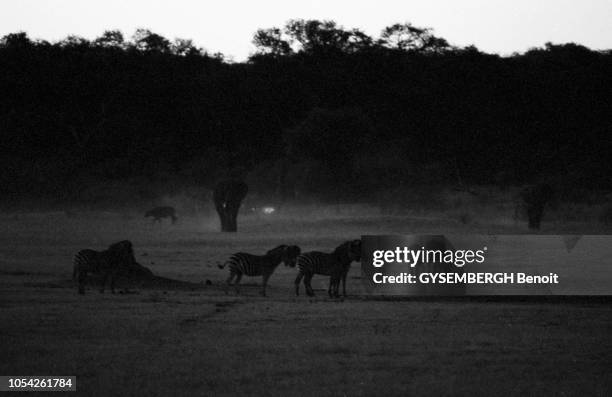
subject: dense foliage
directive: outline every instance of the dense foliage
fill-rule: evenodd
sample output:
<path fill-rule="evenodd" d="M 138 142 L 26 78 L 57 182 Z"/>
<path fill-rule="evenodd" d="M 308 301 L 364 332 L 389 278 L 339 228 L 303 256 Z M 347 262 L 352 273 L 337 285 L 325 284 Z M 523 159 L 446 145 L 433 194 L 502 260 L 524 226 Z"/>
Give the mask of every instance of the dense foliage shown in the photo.
<path fill-rule="evenodd" d="M 76 185 L 70 181 L 89 179 L 157 178 L 161 175 L 180 175 L 206 185 L 227 174 L 264 174 L 286 186 L 299 179 L 300 190 L 339 192 L 333 186 L 341 184 L 349 194 L 356 186 L 378 188 L 399 184 L 460 179 L 472 183 L 518 184 L 552 177 L 585 187 L 610 187 L 612 140 L 612 52 L 594 51 L 576 44 L 552 45 L 505 57 L 483 53 L 473 47 L 455 48 L 429 30 L 402 23 L 388 27 L 375 39 L 358 30 L 346 30 L 332 22 L 293 20 L 283 27 L 257 31 L 253 39 L 258 51 L 245 63 L 226 62 L 221 54 L 208 54 L 188 40 L 171 41 L 147 30 L 139 30 L 128 42 L 119 31 L 109 31 L 93 41 L 71 36 L 60 42 L 33 41 L 23 33 L 8 34 L 0 42 L 0 129 L 4 149 L 0 159 L 2 187 L 15 197 L 31 194 L 65 194 Z"/>

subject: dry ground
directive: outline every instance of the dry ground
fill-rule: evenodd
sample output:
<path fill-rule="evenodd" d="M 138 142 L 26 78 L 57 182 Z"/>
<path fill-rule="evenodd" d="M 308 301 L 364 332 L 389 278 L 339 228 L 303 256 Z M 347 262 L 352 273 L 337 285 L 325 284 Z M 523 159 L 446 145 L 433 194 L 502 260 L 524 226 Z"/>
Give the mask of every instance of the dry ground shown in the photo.
<path fill-rule="evenodd" d="M 242 296 L 225 295 L 220 286 L 227 274 L 215 266 L 235 251 L 262 252 L 281 243 L 299 244 L 304 250 L 330 249 L 345 240 L 364 234 L 465 232 L 496 233 L 524 231 L 504 218 L 468 223 L 439 216 L 385 216 L 375 213 L 357 217 L 339 213 L 314 213 L 288 218 L 244 217 L 239 234 L 232 235 L 216 233 L 216 219 L 209 216 L 183 216 L 177 225 L 152 225 L 138 214 L 113 212 L 40 213 L 26 212 L 0 215 L 0 373 L 4 375 L 76 375 L 80 395 L 363 395 L 609 395 L 612 389 L 612 310 L 609 299 L 378 299 L 363 295 L 356 264 L 349 276 L 349 298 L 331 301 L 324 296 L 326 280 L 314 278 L 318 298 L 294 297 L 292 287 L 295 270 L 281 266 L 271 278 L 268 299 L 257 296 L 259 280 L 247 280 Z M 128 294 L 102 295 L 90 288 L 85 296 L 78 296 L 70 281 L 72 255 L 81 248 L 101 248 L 126 237 L 134 242 L 138 261 L 162 276 L 195 283 L 194 288 L 139 288 Z M 584 233 L 593 232 L 589 225 L 567 224 L 550 226 L 545 232 L 570 231 Z"/>

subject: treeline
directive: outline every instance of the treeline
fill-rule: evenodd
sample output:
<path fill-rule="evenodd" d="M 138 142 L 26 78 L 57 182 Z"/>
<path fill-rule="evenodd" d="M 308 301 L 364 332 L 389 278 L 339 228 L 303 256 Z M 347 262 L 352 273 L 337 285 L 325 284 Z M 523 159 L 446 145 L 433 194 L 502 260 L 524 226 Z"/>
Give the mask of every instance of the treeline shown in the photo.
<path fill-rule="evenodd" d="M 583 187 L 611 188 L 612 118 L 612 52 L 594 51 L 576 44 L 551 45 L 506 57 L 484 53 L 473 47 L 457 48 L 427 29 L 401 23 L 388 27 L 375 39 L 356 29 L 348 30 L 330 21 L 292 20 L 283 27 L 260 30 L 254 34 L 255 53 L 244 63 L 227 62 L 221 54 L 209 54 L 189 40 L 171 40 L 141 28 L 127 41 L 119 31 L 108 31 L 93 41 L 73 36 L 55 43 L 33 40 L 23 33 L 10 34 L 0 39 L 0 129 L 5 154 L 1 155 L 1 183 L 9 198 L 27 195 L 73 196 L 86 181 L 172 178 L 177 176 L 206 186 L 229 174 L 248 178 L 261 190 L 350 196 L 393 186 L 416 183 L 519 184 L 545 179 Z"/>

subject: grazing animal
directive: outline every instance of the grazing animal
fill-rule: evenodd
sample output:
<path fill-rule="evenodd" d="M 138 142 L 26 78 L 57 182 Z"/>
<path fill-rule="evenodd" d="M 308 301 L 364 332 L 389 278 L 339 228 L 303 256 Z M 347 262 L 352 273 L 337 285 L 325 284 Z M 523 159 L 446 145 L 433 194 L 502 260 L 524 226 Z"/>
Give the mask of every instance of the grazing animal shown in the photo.
<path fill-rule="evenodd" d="M 248 193 L 248 188 L 247 184 L 239 180 L 226 180 L 218 183 L 215 188 L 213 194 L 213 199 L 215 206 L 215 208 L 219 216 L 221 224 L 221 230 L 224 232 L 237 232 L 237 215 L 242 202 Z"/>
<path fill-rule="evenodd" d="M 226 293 L 235 276 L 236 278 L 235 283 L 236 293 L 239 294 L 239 284 L 243 275 L 252 277 L 261 275 L 263 279 L 261 295 L 266 297 L 266 288 L 268 280 L 278 265 L 282 262 L 287 266 L 294 267 L 296 259 L 301 252 L 300 248 L 296 246 L 281 245 L 271 250 L 264 255 L 259 256 L 246 253 L 237 253 L 231 256 L 228 261 L 218 267 L 222 269 L 228 265 L 230 270 L 230 275 L 226 282 Z"/>
<path fill-rule="evenodd" d="M 176 212 L 174 208 L 169 206 L 163 206 L 161 207 L 157 207 L 150 210 L 145 213 L 145 218 L 152 217 L 154 222 L 157 221 L 161 222 L 163 218 L 170 218 L 173 225 L 177 221 Z"/>
<path fill-rule="evenodd" d="M 329 296 L 340 296 L 338 291 L 341 280 L 343 284 L 343 295 L 346 296 L 346 279 L 350 266 L 353 261 L 360 261 L 361 255 L 361 240 L 354 240 L 345 242 L 339 246 L 331 253 L 326 253 L 315 251 L 302 254 L 297 258 L 297 264 L 299 271 L 297 278 L 295 280 L 295 287 L 296 295 L 299 295 L 299 284 L 303 278 L 307 296 L 315 296 L 311 284 L 312 277 L 316 274 L 331 276 L 328 291 Z"/>
<path fill-rule="evenodd" d="M 106 280 L 110 277 L 111 290 L 114 294 L 114 284 L 116 276 L 122 267 L 128 268 L 136 262 L 134 256 L 132 245 L 130 241 L 126 240 L 113 244 L 106 250 L 102 251 L 96 251 L 89 249 L 82 250 L 77 253 L 73 260 L 73 280 L 78 281 L 78 290 L 79 294 L 85 294 L 85 283 L 88 273 L 98 274 L 102 275 L 102 283 L 100 291 L 102 294 L 105 288 Z"/>
<path fill-rule="evenodd" d="M 353 261 L 360 262 L 361 260 L 361 240 L 353 240 L 348 247 L 349 256 L 353 259 L 349 262 L 346 262 L 335 271 L 330 277 L 330 285 L 328 290 L 328 294 L 338 297 L 339 295 L 339 289 L 340 281 L 342 281 L 343 291 L 343 296 L 346 297 L 346 280 L 350 266 Z"/>
<path fill-rule="evenodd" d="M 539 229 L 545 206 L 552 200 L 554 191 L 548 184 L 536 184 L 538 185 L 527 186 L 521 191 L 520 196 L 527 210 L 528 222 L 529 229 Z"/>

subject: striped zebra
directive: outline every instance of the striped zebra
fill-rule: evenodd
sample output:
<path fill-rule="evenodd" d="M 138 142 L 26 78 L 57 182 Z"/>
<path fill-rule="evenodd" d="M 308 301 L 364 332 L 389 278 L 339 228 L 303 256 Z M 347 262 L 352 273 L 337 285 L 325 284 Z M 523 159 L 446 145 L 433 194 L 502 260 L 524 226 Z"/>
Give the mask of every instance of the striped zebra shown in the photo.
<path fill-rule="evenodd" d="M 85 293 L 85 283 L 88 273 L 98 274 L 102 276 L 102 283 L 100 292 L 103 293 L 107 279 L 110 277 L 111 290 L 114 294 L 114 284 L 117 273 L 124 267 L 128 267 L 136 262 L 134 256 L 132 245 L 130 241 L 126 240 L 113 244 L 103 251 L 96 251 L 89 249 L 85 249 L 78 252 L 73 259 L 73 280 L 78 281 L 78 291 L 81 295 Z"/>
<path fill-rule="evenodd" d="M 339 297 L 339 285 L 341 280 L 343 285 L 343 295 L 346 296 L 346 279 L 350 266 L 353 261 L 360 261 L 361 255 L 361 240 L 354 240 L 345 242 L 339 246 L 331 253 L 326 253 L 315 251 L 302 254 L 297 258 L 297 264 L 299 271 L 297 278 L 295 280 L 295 287 L 296 295 L 299 295 L 299 285 L 303 277 L 307 296 L 315 296 L 311 284 L 312 277 L 317 274 L 330 276 L 328 292 L 330 297 Z"/>
<path fill-rule="evenodd" d="M 218 267 L 222 269 L 229 264 L 230 274 L 226 282 L 226 294 L 235 276 L 235 283 L 236 293 L 239 294 L 239 284 L 243 275 L 252 277 L 261 275 L 263 279 L 261 295 L 266 297 L 266 288 L 268 280 L 278 265 L 282 262 L 287 266 L 294 267 L 296 259 L 301 252 L 300 248 L 296 246 L 281 245 L 271 250 L 264 255 L 259 256 L 246 253 L 237 253 L 231 256 L 228 261 Z"/>

